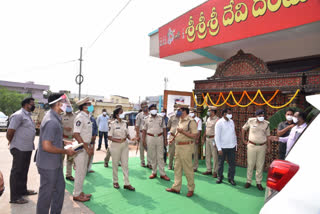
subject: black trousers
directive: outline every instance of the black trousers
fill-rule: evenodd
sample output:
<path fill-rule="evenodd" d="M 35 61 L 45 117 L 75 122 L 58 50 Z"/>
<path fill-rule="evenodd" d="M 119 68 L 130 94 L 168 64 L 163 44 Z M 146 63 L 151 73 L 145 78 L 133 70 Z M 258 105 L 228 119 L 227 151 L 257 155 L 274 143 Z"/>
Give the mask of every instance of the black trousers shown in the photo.
<path fill-rule="evenodd" d="M 286 156 L 287 144 L 288 143 L 285 143 L 279 142 L 279 159 L 284 160 Z"/>
<path fill-rule="evenodd" d="M 48 214 L 50 208 L 50 213 L 53 214 L 60 214 L 63 206 L 65 190 L 65 182 L 63 174 L 63 170 L 62 168 L 52 169 L 53 170 L 43 169 L 38 167 L 38 171 L 40 175 L 40 185 L 36 213 L 39 214 Z"/>
<path fill-rule="evenodd" d="M 32 151 L 21 151 L 15 148 L 9 150 L 13 157 L 12 166 L 10 177 L 10 200 L 13 201 L 20 199 L 21 197 L 27 193 L 27 181 Z"/>
<path fill-rule="evenodd" d="M 99 140 L 98 149 L 101 149 L 101 146 L 103 138 L 104 136 L 105 146 L 106 150 L 108 147 L 108 132 L 103 132 L 99 131 Z"/>
<path fill-rule="evenodd" d="M 236 147 L 233 148 L 222 148 L 222 150 L 223 154 L 218 156 L 219 163 L 218 174 L 218 178 L 224 179 L 223 178 L 224 164 L 226 156 L 228 159 L 229 168 L 228 171 L 228 179 L 234 180 L 235 172 L 235 157 Z"/>

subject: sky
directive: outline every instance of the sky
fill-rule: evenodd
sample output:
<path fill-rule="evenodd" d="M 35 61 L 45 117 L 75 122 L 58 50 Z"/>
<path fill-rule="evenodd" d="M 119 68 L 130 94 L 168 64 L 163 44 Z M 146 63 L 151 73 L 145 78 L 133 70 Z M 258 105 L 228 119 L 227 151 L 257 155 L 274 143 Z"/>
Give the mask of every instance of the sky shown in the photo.
<path fill-rule="evenodd" d="M 128 6 L 109 28 L 101 36 L 91 48 L 91 44 L 107 25 L 129 0 L 119 0 L 115 1 L 103 0 L 86 1 L 82 0 L 57 0 L 53 1 L 41 0 L 22 0 L 10 1 L 0 0 L 0 26 L 1 30 L 0 39 L 0 80 L 23 82 L 32 81 L 38 84 L 50 85 L 51 91 L 69 90 L 73 93 L 78 93 L 78 86 L 75 82 L 75 78 L 79 71 L 79 61 L 80 47 L 83 46 L 83 69 L 84 81 L 82 85 L 82 93 L 94 95 L 101 95 L 107 98 L 111 95 L 118 95 L 129 97 L 131 102 L 137 102 L 139 97 L 162 95 L 164 88 L 164 78 L 169 77 L 167 90 L 190 91 L 194 88 L 193 80 L 201 80 L 213 75 L 215 71 L 196 67 L 181 68 L 178 63 L 149 56 L 149 33 L 164 25 L 182 14 L 206 1 L 204 0 L 132 0 Z"/>

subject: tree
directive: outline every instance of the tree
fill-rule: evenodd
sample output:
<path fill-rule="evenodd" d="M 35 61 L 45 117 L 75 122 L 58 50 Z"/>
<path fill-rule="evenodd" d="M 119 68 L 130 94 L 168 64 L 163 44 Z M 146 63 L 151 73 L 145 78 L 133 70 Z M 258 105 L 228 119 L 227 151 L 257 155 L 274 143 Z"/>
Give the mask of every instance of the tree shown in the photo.
<path fill-rule="evenodd" d="M 22 94 L 15 91 L 8 90 L 7 88 L 1 87 L 0 88 L 0 111 L 1 111 L 8 116 L 9 116 L 13 113 L 21 108 L 21 101 L 25 98 L 31 95 L 27 94 Z"/>

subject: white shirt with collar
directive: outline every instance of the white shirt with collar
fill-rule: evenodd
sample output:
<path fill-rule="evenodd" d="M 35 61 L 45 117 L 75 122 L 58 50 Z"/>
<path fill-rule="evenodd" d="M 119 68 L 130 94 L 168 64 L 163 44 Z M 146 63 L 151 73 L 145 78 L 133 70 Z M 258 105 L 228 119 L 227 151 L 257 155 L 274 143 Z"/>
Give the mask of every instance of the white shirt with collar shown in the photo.
<path fill-rule="evenodd" d="M 194 117 L 195 122 L 196 120 L 197 125 L 197 129 L 198 131 L 202 131 L 202 120 L 198 117 Z"/>
<path fill-rule="evenodd" d="M 230 120 L 226 120 L 223 116 L 223 118 L 219 119 L 215 126 L 215 140 L 218 151 L 220 151 L 223 149 L 230 148 L 234 148 L 237 144 L 237 139 L 235 131 L 235 126 L 233 120 L 229 119 Z"/>
<path fill-rule="evenodd" d="M 286 156 L 298 138 L 307 126 L 307 124 L 305 123 L 299 126 L 299 125 L 294 126 L 291 130 L 289 136 L 285 137 L 279 137 L 279 141 L 283 143 L 287 143 L 287 147 L 286 154 Z"/>

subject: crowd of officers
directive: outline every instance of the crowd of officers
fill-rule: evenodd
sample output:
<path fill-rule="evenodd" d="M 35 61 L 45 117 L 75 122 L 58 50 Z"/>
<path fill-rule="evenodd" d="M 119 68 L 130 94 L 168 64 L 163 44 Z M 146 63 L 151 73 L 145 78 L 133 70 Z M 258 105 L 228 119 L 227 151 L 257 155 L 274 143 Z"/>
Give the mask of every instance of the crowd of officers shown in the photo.
<path fill-rule="evenodd" d="M 66 158 L 66 179 L 74 182 L 73 200 L 83 202 L 90 200 L 92 195 L 83 193 L 83 183 L 87 173 L 94 172 L 91 167 L 94 151 L 94 144 L 99 131 L 99 145 L 97 150 L 101 149 L 102 138 L 104 137 L 107 152 L 104 166 L 109 167 L 108 162 L 112 156 L 113 180 L 113 187 L 119 190 L 118 175 L 118 166 L 122 167 L 124 178 L 124 189 L 136 191 L 129 181 L 128 159 L 129 153 L 128 140 L 137 142 L 140 153 L 140 165 L 152 170 L 149 180 L 156 178 L 158 169 L 161 179 L 168 181 L 171 179 L 165 174 L 166 155 L 169 157 L 168 170 L 174 170 L 174 184 L 165 190 L 174 193 L 180 193 L 183 172 L 187 178 L 188 188 L 187 197 L 192 197 L 195 190 L 194 173 L 198 171 L 198 165 L 199 149 L 205 144 L 206 171 L 201 174 L 206 175 L 212 175 L 218 184 L 223 182 L 224 163 L 227 157 L 229 167 L 228 172 L 228 182 L 232 185 L 236 185 L 235 179 L 237 139 L 234 123 L 232 119 L 232 110 L 228 108 L 222 110 L 219 118 L 217 107 L 209 107 L 204 127 L 196 109 L 183 105 L 175 105 L 173 114 L 168 118 L 164 111 L 159 115 L 156 105 L 149 105 L 145 101 L 141 103 L 141 111 L 137 114 L 135 126 L 136 136 L 131 139 L 121 104 L 116 107 L 110 120 L 104 109 L 97 122 L 92 115 L 94 109 L 88 97 L 77 102 L 79 110 L 75 114 L 65 94 L 51 94 L 48 100 L 51 109 L 46 114 L 41 124 L 39 144 L 35 157 L 36 164 L 40 175 L 40 184 L 37 208 L 37 214 L 48 213 L 51 208 L 51 213 L 61 213 L 63 202 L 65 185 L 62 160 Z M 306 126 L 306 117 L 304 113 L 288 109 L 286 113 L 286 121 L 279 124 L 277 136 L 270 136 L 270 128 L 269 123 L 265 118 L 265 111 L 260 109 L 255 112 L 255 117 L 249 118 L 242 128 L 241 141 L 247 145 L 247 181 L 244 188 L 251 187 L 253 170 L 256 166 L 256 182 L 258 190 L 263 190 L 261 183 L 262 179 L 266 152 L 270 152 L 272 140 L 280 142 L 280 158 L 284 159 L 297 137 L 297 133 L 302 133 Z M 34 143 L 35 131 L 33 122 L 30 116 L 34 108 L 34 99 L 29 98 L 22 101 L 22 108 L 10 117 L 10 123 L 7 134 L 13 161 L 10 179 L 11 203 L 23 204 L 29 202 L 21 196 L 37 194 L 34 190 L 27 190 L 27 176 Z M 76 149 L 64 147 L 69 144 L 74 145 L 75 141 L 83 146 Z M 72 166 L 75 170 L 75 177 L 72 177 Z"/>

